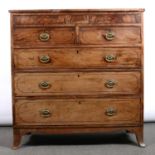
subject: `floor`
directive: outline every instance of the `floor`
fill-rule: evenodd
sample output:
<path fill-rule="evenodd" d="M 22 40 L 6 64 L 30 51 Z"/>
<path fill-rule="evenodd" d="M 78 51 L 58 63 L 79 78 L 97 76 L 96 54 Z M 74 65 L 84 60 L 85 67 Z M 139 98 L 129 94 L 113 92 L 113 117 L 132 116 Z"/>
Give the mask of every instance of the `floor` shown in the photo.
<path fill-rule="evenodd" d="M 11 149 L 12 141 L 12 128 L 10 127 L 0 127 L 0 155 L 155 155 L 155 123 L 145 123 L 144 128 L 144 136 L 145 144 L 148 146 L 145 148 L 141 148 L 137 146 L 136 140 L 134 135 L 132 134 L 127 134 L 124 132 L 115 133 L 107 134 L 96 134 L 78 135 L 40 135 L 24 136 L 22 140 L 22 147 L 17 150 L 13 150 Z"/>

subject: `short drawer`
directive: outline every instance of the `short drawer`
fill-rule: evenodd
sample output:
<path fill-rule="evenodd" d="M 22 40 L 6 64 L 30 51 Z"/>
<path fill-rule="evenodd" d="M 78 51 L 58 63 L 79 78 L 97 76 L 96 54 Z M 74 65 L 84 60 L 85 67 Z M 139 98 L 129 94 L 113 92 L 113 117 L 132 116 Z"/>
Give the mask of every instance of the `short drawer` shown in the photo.
<path fill-rule="evenodd" d="M 17 100 L 15 103 L 15 121 L 16 125 L 72 125 L 93 125 L 93 126 L 98 124 L 103 125 L 119 125 L 124 124 L 122 125 L 135 124 L 140 123 L 141 112 L 140 111 L 141 108 L 140 99 L 121 99 L 117 98 L 117 99 L 66 99 L 62 99 L 28 100 Z"/>
<path fill-rule="evenodd" d="M 125 45 L 136 44 L 141 43 L 141 32 L 140 27 L 81 27 L 79 35 L 81 45 L 82 44 L 102 45 L 115 44 L 121 44 Z"/>
<path fill-rule="evenodd" d="M 33 96 L 54 95 L 91 95 L 112 94 L 138 94 L 140 91 L 140 72 L 86 72 L 74 72 L 70 73 L 71 72 L 67 73 L 16 73 L 14 79 L 15 96 Z"/>
<path fill-rule="evenodd" d="M 75 28 L 73 27 L 69 27 L 63 28 L 59 27 L 55 27 L 53 28 L 16 28 L 13 33 L 13 46 L 18 47 L 32 47 L 32 48 L 36 47 L 36 48 L 40 47 L 44 47 L 60 45 L 73 44 L 75 43 Z"/>
<path fill-rule="evenodd" d="M 140 67 L 141 63 L 141 49 L 139 48 L 76 48 L 61 48 L 59 49 L 15 49 L 14 52 L 14 60 L 15 68 L 20 69 L 45 69 L 43 68 L 52 69 L 62 69 L 75 68 L 73 69 L 80 68 L 136 68 Z"/>

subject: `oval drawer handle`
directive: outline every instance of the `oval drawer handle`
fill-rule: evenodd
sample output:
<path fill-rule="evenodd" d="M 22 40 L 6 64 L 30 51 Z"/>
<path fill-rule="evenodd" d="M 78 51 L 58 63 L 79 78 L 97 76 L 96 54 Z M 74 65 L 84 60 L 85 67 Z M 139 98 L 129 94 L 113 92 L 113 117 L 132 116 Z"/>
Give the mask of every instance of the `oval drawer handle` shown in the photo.
<path fill-rule="evenodd" d="M 115 61 L 117 58 L 116 56 L 112 55 L 106 55 L 105 57 L 105 61 L 110 63 L 111 62 Z"/>
<path fill-rule="evenodd" d="M 51 60 L 51 58 L 47 55 L 42 55 L 44 56 L 39 56 L 39 60 L 40 62 L 45 64 L 50 62 Z"/>
<path fill-rule="evenodd" d="M 113 116 L 117 114 L 117 110 L 111 107 L 107 109 L 106 108 L 105 114 L 108 116 Z"/>
<path fill-rule="evenodd" d="M 46 118 L 51 117 L 52 113 L 47 109 L 42 109 L 44 110 L 40 110 L 40 116 L 44 118 Z"/>
<path fill-rule="evenodd" d="M 112 41 L 115 37 L 115 36 L 114 32 L 109 31 L 109 33 L 108 31 L 105 35 L 105 39 L 109 41 Z"/>
<path fill-rule="evenodd" d="M 49 82 L 45 81 L 43 81 L 39 83 L 39 87 L 42 89 L 47 89 L 51 87 L 51 83 L 50 85 Z"/>
<path fill-rule="evenodd" d="M 48 41 L 50 37 L 50 35 L 46 32 L 42 32 L 41 34 L 40 32 L 39 39 L 42 41 Z"/>
<path fill-rule="evenodd" d="M 116 85 L 116 81 L 112 80 L 108 80 L 105 82 L 105 86 L 108 88 L 112 88 Z"/>

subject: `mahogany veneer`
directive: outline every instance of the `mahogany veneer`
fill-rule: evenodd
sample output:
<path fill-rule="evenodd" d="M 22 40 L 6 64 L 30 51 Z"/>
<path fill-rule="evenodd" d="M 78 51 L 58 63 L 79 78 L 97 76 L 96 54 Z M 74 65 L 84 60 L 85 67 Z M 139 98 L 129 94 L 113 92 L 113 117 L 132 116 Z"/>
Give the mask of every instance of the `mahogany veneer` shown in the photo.
<path fill-rule="evenodd" d="M 95 10 L 11 10 L 11 29 L 12 65 L 13 113 L 13 121 L 14 139 L 13 148 L 18 148 L 20 144 L 21 138 L 24 134 L 31 133 L 50 133 L 48 134 L 83 133 L 108 132 L 124 130 L 128 132 L 135 133 L 139 145 L 144 147 L 143 136 L 143 13 L 144 9 L 97 9 Z"/>

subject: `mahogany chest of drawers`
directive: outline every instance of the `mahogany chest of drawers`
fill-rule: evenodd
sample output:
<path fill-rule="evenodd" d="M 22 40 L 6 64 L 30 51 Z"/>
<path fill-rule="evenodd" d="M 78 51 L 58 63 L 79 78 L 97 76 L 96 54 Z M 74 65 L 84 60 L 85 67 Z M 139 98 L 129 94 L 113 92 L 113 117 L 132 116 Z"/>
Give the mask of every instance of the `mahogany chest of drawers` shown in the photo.
<path fill-rule="evenodd" d="M 107 10 L 11 10 L 11 37 L 12 59 L 12 78 L 13 100 L 13 129 L 14 141 L 13 145 L 16 149 L 20 144 L 21 137 L 25 134 L 30 133 L 68 134 L 106 132 L 119 131 L 123 130 L 128 132 L 135 133 L 139 145 L 144 147 L 143 138 L 143 13 L 144 9 L 120 9 L 112 10 Z"/>

